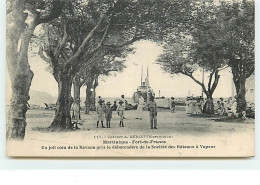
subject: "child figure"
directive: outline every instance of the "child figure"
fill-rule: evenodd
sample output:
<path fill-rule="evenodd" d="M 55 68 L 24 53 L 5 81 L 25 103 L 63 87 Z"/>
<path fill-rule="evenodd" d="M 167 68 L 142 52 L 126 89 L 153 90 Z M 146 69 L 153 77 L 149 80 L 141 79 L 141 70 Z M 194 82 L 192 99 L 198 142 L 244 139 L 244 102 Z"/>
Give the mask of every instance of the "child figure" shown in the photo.
<path fill-rule="evenodd" d="M 154 102 L 154 98 L 152 95 L 151 100 L 151 101 L 148 105 L 149 114 L 150 120 L 150 125 L 151 129 L 157 129 L 157 105 L 155 101 Z"/>
<path fill-rule="evenodd" d="M 120 116 L 120 122 L 119 126 L 122 127 L 120 126 L 124 127 L 123 121 L 124 117 L 123 118 L 125 109 L 123 105 L 123 101 L 121 100 L 120 99 L 119 104 L 117 108 L 118 115 Z"/>
<path fill-rule="evenodd" d="M 109 106 L 112 104 L 109 102 L 107 102 L 105 110 L 105 115 L 107 128 L 110 128 L 110 123 L 111 121 L 113 108 Z"/>
<path fill-rule="evenodd" d="M 98 105 L 96 109 L 97 115 L 97 127 L 98 129 L 99 121 L 101 121 L 102 127 L 102 128 L 106 128 L 103 126 L 104 117 L 105 113 L 105 107 L 103 106 L 103 102 L 104 102 L 101 98 L 98 102 Z"/>

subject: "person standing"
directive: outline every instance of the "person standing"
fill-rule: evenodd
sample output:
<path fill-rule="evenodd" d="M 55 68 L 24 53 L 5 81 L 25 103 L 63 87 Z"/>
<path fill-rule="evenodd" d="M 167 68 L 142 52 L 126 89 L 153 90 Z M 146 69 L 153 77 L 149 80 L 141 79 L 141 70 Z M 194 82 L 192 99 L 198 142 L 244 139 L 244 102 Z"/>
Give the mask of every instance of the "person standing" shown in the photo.
<path fill-rule="evenodd" d="M 121 95 L 121 101 L 123 102 L 122 105 L 124 109 L 123 112 L 123 119 L 126 119 L 125 116 L 126 102 L 124 95 Z"/>
<path fill-rule="evenodd" d="M 119 104 L 117 107 L 117 111 L 120 118 L 120 122 L 119 125 L 120 127 L 124 127 L 123 121 L 124 117 L 123 118 L 124 110 L 125 110 L 123 106 L 123 101 L 121 100 L 120 99 Z"/>
<path fill-rule="evenodd" d="M 218 115 L 221 115 L 221 106 L 220 101 L 217 101 L 217 109 L 216 110 Z"/>
<path fill-rule="evenodd" d="M 107 102 L 105 110 L 105 115 L 107 128 L 110 128 L 110 123 L 112 118 L 112 114 L 113 108 L 109 106 L 112 104 L 109 102 Z"/>
<path fill-rule="evenodd" d="M 151 129 L 157 129 L 157 108 L 158 110 L 156 102 L 155 103 L 154 98 L 152 95 L 150 103 L 149 102 L 148 106 L 150 121 L 150 125 Z"/>
<path fill-rule="evenodd" d="M 80 109 L 79 103 L 80 105 L 80 101 L 81 100 L 77 99 L 73 102 L 73 107 L 75 118 L 77 121 L 78 123 L 79 119 Z"/>
<path fill-rule="evenodd" d="M 198 98 L 196 104 L 196 114 L 200 114 L 198 115 L 202 114 L 202 107 L 201 98 Z"/>
<path fill-rule="evenodd" d="M 115 99 L 113 106 L 113 110 L 116 111 L 117 107 L 116 101 Z"/>
<path fill-rule="evenodd" d="M 75 124 L 75 128 L 78 129 L 78 124 L 82 125 L 81 124 L 80 119 L 80 101 L 81 100 L 77 99 L 73 102 L 73 106 L 74 118 L 76 121 L 77 122 L 74 122 L 73 127 L 74 125 Z"/>
<path fill-rule="evenodd" d="M 99 97 L 98 95 L 98 98 L 96 100 L 95 106 L 98 106 L 99 105 L 99 101 L 102 100 L 100 95 Z"/>
<path fill-rule="evenodd" d="M 224 98 L 220 98 L 220 115 L 224 115 L 225 111 L 225 107 L 223 99 Z"/>
<path fill-rule="evenodd" d="M 174 97 L 171 97 L 170 106 L 171 113 L 174 113 L 175 111 L 175 104 Z"/>
<path fill-rule="evenodd" d="M 103 124 L 105 111 L 105 107 L 103 105 L 103 101 L 101 98 L 98 103 L 99 103 L 97 107 L 96 106 L 97 118 L 97 129 L 99 125 L 99 121 L 101 121 L 102 127 L 103 128 L 105 128 Z"/>
<path fill-rule="evenodd" d="M 186 100 L 185 104 L 186 106 L 186 114 L 190 114 L 191 113 L 190 102 L 190 97 L 187 97 Z"/>
<path fill-rule="evenodd" d="M 237 108 L 237 94 L 234 98 L 234 100 L 233 100 L 230 108 L 232 113 L 231 117 L 238 117 Z"/>
<path fill-rule="evenodd" d="M 135 119 L 138 119 L 142 120 L 143 114 L 143 110 L 145 106 L 145 101 L 143 97 L 141 95 L 138 100 L 138 105 L 137 110 L 139 114 L 139 116 Z"/>

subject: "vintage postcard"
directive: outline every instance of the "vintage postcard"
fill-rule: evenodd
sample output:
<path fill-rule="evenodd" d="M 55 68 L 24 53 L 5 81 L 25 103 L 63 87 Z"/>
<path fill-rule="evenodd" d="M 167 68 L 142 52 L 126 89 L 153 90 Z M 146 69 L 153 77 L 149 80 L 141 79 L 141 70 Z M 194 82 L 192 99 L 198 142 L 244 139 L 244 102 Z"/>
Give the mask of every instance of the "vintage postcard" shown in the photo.
<path fill-rule="evenodd" d="M 255 7 L 254 0 L 112 0 L 7 0 L 6 5 L 7 28 L 6 33 L 7 68 L 6 105 L 7 118 L 6 123 L 7 155 L 15 157 L 165 157 L 254 157 L 255 145 L 255 77 Z"/>

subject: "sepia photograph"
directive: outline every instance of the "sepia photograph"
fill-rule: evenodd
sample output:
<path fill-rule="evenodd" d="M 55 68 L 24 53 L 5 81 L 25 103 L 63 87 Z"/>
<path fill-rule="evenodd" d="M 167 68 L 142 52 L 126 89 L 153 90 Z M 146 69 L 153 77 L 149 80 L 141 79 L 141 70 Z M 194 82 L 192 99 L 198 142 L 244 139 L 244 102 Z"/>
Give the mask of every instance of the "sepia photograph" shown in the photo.
<path fill-rule="evenodd" d="M 254 157 L 255 152 L 255 0 L 6 0 L 6 7 L 6 146 L 6 155 L 13 157 L 70 157 L 123 158 L 194 157 Z"/>

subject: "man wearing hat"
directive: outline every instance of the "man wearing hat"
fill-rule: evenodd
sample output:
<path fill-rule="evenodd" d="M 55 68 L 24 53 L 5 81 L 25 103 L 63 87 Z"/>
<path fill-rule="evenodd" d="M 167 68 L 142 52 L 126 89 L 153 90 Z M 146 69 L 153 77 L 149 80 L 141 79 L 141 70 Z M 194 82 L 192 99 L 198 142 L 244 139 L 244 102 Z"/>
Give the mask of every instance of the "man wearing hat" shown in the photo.
<path fill-rule="evenodd" d="M 101 121 L 102 127 L 102 128 L 106 128 L 103 126 L 103 124 L 105 113 L 105 107 L 103 106 L 103 102 L 104 102 L 101 98 L 98 103 L 98 106 L 96 107 L 97 117 L 97 127 L 98 129 L 99 121 Z"/>
<path fill-rule="evenodd" d="M 110 123 L 111 121 L 113 108 L 109 106 L 112 104 L 109 102 L 107 102 L 105 110 L 105 115 L 107 128 L 110 128 Z"/>
<path fill-rule="evenodd" d="M 150 103 L 149 102 L 148 106 L 150 121 L 150 125 L 151 129 L 157 129 L 157 105 L 155 101 L 154 102 L 154 98 L 152 95 Z"/>
<path fill-rule="evenodd" d="M 119 126 L 122 127 L 120 126 L 124 127 L 123 121 L 124 117 L 123 116 L 125 108 L 123 106 L 123 101 L 121 100 L 120 99 L 119 104 L 117 108 L 118 115 L 120 116 L 120 122 Z"/>

